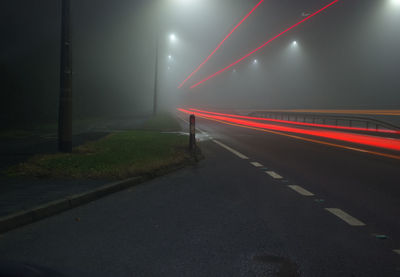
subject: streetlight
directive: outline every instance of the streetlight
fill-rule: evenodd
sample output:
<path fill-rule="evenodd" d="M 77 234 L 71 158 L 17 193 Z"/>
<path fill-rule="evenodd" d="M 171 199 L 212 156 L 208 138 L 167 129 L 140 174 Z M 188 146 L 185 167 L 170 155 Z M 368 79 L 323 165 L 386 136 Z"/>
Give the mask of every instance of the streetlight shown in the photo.
<path fill-rule="evenodd" d="M 156 47 L 155 62 L 155 71 L 154 88 L 153 107 L 153 115 L 156 115 L 158 111 L 158 71 L 159 63 L 158 59 L 159 53 L 159 38 L 157 37 Z M 173 43 L 177 41 L 177 36 L 173 33 L 169 35 L 169 40 L 172 44 Z M 172 55 L 168 55 L 168 59 L 171 60 L 172 60 Z M 168 70 L 170 70 L 170 67 L 168 67 Z"/>
<path fill-rule="evenodd" d="M 175 34 L 170 34 L 170 41 L 172 42 L 176 42 L 177 38 Z"/>

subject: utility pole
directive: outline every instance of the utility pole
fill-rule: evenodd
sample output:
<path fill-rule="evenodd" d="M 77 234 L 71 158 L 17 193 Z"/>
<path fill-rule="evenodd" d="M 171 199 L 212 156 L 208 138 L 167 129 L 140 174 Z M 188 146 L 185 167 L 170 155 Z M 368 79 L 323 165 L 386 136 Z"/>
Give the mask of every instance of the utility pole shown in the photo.
<path fill-rule="evenodd" d="M 62 4 L 61 41 L 61 51 L 60 74 L 60 87 L 59 110 L 58 135 L 58 148 L 60 152 L 72 152 L 72 56 L 71 45 L 70 22 L 70 0 L 62 0 Z"/>
<path fill-rule="evenodd" d="M 158 64 L 159 46 L 159 39 L 157 36 L 156 44 L 155 63 L 155 73 L 154 88 L 153 107 L 153 115 L 156 115 L 158 111 L 158 72 Z"/>

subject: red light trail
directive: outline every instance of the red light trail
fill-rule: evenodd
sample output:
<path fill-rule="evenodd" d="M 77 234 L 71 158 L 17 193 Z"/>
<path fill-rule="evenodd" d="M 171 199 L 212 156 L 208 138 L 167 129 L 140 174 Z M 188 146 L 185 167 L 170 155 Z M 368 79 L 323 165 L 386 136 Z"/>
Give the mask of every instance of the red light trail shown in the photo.
<path fill-rule="evenodd" d="M 335 0 L 307 17 L 285 30 L 273 37 L 263 44 L 236 61 L 224 68 L 220 70 L 201 81 L 190 87 L 191 89 L 196 87 L 216 76 L 224 72 L 230 68 L 234 66 L 240 62 L 266 46 L 270 43 L 299 25 L 310 19 L 316 15 L 338 2 L 340 0 Z"/>
<path fill-rule="evenodd" d="M 231 123 L 237 124 L 238 126 L 249 127 L 253 127 L 260 128 L 268 130 L 292 133 L 307 135 L 331 139 L 370 146 L 387 149 L 391 150 L 400 151 L 400 140 L 390 138 L 378 137 L 367 135 L 347 133 L 325 130 L 310 130 L 291 127 L 268 124 L 239 119 L 232 118 L 224 116 L 211 115 L 206 113 L 192 112 L 187 110 L 181 109 L 177 109 L 180 111 L 189 114 L 194 114 L 206 118 L 217 120 L 222 122 Z"/>
<path fill-rule="evenodd" d="M 264 0 L 260 0 L 257 5 L 242 19 L 230 32 L 218 45 L 214 51 L 194 70 L 179 86 L 178 88 L 182 88 L 183 85 L 195 74 L 201 69 L 204 65 L 219 49 L 223 44 L 233 33 L 254 11 L 259 7 Z"/>
<path fill-rule="evenodd" d="M 254 120 L 266 121 L 273 122 L 289 124 L 306 126 L 327 128 L 343 130 L 364 131 L 368 132 L 383 133 L 400 134 L 400 131 L 383 129 L 385 130 L 378 130 L 358 127 L 354 127 L 340 126 L 323 124 L 309 123 L 300 122 L 284 120 L 273 119 L 254 117 L 229 114 L 219 113 L 201 110 L 190 108 L 191 111 L 195 111 L 205 113 L 217 115 L 227 116 L 236 118 L 240 118 Z"/>

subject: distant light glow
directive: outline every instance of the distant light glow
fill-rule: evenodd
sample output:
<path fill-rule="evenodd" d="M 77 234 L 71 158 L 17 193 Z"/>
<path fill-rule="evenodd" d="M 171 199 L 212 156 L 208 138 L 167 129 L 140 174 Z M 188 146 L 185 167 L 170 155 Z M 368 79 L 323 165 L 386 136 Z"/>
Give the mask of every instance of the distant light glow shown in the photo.
<path fill-rule="evenodd" d="M 230 32 L 218 45 L 214 51 L 194 70 L 179 86 L 178 88 L 180 88 L 195 74 L 201 69 L 204 65 L 219 49 L 224 43 L 234 32 L 251 14 L 255 11 L 264 0 L 260 0 L 257 5 L 242 19 Z"/>
<path fill-rule="evenodd" d="M 177 39 L 176 35 L 174 34 L 170 34 L 170 38 L 169 36 L 171 42 L 175 42 Z"/>
<path fill-rule="evenodd" d="M 292 44 L 293 46 L 297 46 L 297 41 L 293 41 Z"/>
<path fill-rule="evenodd" d="M 174 0 L 175 4 L 182 4 L 189 5 L 194 3 L 198 1 L 196 0 Z"/>
<path fill-rule="evenodd" d="M 168 58 L 170 60 L 172 60 L 172 55 L 169 55 Z"/>
<path fill-rule="evenodd" d="M 253 62 L 253 64 L 257 64 L 258 62 L 258 60 L 256 58 Z"/>
<path fill-rule="evenodd" d="M 400 7 L 400 0 L 391 0 L 391 3 L 395 5 L 399 5 Z"/>
<path fill-rule="evenodd" d="M 309 16 L 303 19 L 285 30 L 273 37 L 263 44 L 236 61 L 222 69 L 209 76 L 201 81 L 195 84 L 190 87 L 192 89 L 198 86 L 220 74 L 239 63 L 253 54 L 258 51 L 265 47 L 273 41 L 296 27 L 301 24 L 328 8 L 338 2 L 340 1 L 338 0 L 334 0 L 334 1 L 325 6 L 319 10 L 313 13 Z"/>

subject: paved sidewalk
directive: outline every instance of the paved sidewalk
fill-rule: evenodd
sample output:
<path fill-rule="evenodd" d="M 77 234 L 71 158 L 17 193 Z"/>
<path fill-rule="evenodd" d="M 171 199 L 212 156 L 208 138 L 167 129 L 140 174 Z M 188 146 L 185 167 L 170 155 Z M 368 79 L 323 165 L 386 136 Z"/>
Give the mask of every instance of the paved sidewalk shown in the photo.
<path fill-rule="evenodd" d="M 73 180 L 51 179 L 44 179 L 24 177 L 8 177 L 4 172 L 7 168 L 22 162 L 37 154 L 57 153 L 57 141 L 54 139 L 47 139 L 37 137 L 33 138 L 8 141 L 0 140 L 0 217 L 26 209 L 30 208 L 71 195 L 81 193 L 105 184 L 110 180 Z M 83 144 L 88 141 L 96 140 L 108 134 L 97 132 L 95 133 L 85 133 L 74 136 L 73 141 L 74 147 Z"/>
<path fill-rule="evenodd" d="M 58 199 L 92 190 L 111 182 L 113 180 L 88 180 L 46 179 L 22 177 L 10 177 L 3 173 L 9 167 L 21 163 L 35 155 L 42 154 L 57 153 L 57 140 L 55 134 L 48 134 L 44 135 L 36 134 L 28 138 L 12 139 L 0 139 L 0 217 L 24 210 L 32 208 Z M 126 130 L 139 129 L 148 117 L 141 117 L 139 118 L 124 118 L 112 119 L 99 123 L 81 128 L 78 133 L 73 136 L 73 146 L 75 147 L 83 144 L 89 141 L 97 140 L 113 132 Z"/>

